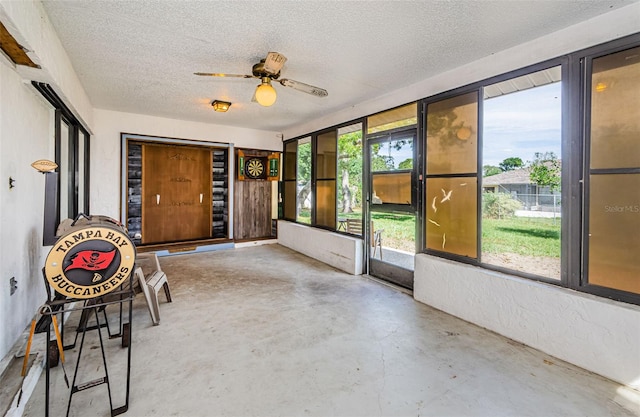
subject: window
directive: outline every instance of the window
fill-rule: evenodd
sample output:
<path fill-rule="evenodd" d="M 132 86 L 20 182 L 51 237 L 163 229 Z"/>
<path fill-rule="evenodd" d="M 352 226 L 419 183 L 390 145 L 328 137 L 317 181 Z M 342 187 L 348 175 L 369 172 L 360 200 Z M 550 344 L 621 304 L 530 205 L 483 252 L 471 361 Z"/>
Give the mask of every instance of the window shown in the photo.
<path fill-rule="evenodd" d="M 283 219 L 296 221 L 297 195 L 297 176 L 296 172 L 297 158 L 297 141 L 293 140 L 286 143 L 284 147 L 284 170 L 283 174 L 284 190 L 284 200 Z"/>
<path fill-rule="evenodd" d="M 640 251 L 640 213 L 640 100 L 635 92 L 640 90 L 640 38 L 634 36 L 564 57 L 515 72 L 511 78 L 499 77 L 459 89 L 465 92 L 451 97 L 447 92 L 442 100 L 425 100 L 425 136 L 426 148 L 424 219 L 427 252 L 558 284 L 571 288 L 634 303 L 640 302 L 640 261 L 637 255 Z M 482 169 L 482 180 L 474 171 L 474 159 Z M 483 101 L 474 104 L 477 91 L 483 92 Z M 567 82 L 562 80 L 567 74 L 572 75 Z M 480 122 L 473 119 L 477 112 Z"/>
<path fill-rule="evenodd" d="M 71 129 L 67 120 L 60 116 L 56 122 L 59 128 L 59 134 L 56 139 L 57 143 L 56 147 L 58 155 L 56 159 L 59 169 L 59 219 L 60 221 L 66 218 L 73 218 L 73 194 L 70 190 L 73 168 L 71 164 L 72 156 L 70 153 L 73 148 L 73 137 L 71 134 Z"/>
<path fill-rule="evenodd" d="M 33 81 L 32 85 L 51 103 L 55 110 L 54 124 L 55 128 L 55 157 L 58 167 L 57 202 L 56 213 L 45 213 L 44 240 L 44 245 L 51 245 L 56 241 L 55 232 L 59 223 L 66 218 L 76 218 L 80 213 L 89 214 L 89 165 L 90 135 L 71 111 L 48 84 Z M 52 212 L 54 207 L 50 207 Z"/>
<path fill-rule="evenodd" d="M 414 204 L 416 200 L 413 190 L 414 186 L 414 153 L 417 118 L 417 102 L 408 104 L 367 117 L 367 138 L 369 158 L 369 168 L 371 179 L 371 211 L 389 211 L 393 210 L 406 211 L 413 213 Z M 372 219 L 381 218 L 373 212 Z M 412 234 L 415 235 L 415 231 L 411 230 Z M 415 239 L 411 238 L 412 244 Z"/>
<path fill-rule="evenodd" d="M 561 223 L 560 219 L 561 147 L 562 120 L 561 93 L 561 66 L 551 68 L 484 86 L 482 152 L 483 157 L 481 262 L 484 263 L 557 280 L 561 279 Z"/>
<path fill-rule="evenodd" d="M 362 123 L 354 124 L 337 129 L 338 139 L 338 152 L 337 161 L 338 165 L 337 182 L 338 189 L 336 206 L 338 224 L 334 225 L 338 231 L 346 231 L 347 219 L 351 218 L 356 219 L 362 219 L 362 199 L 363 188 L 362 184 L 363 150 L 363 141 Z"/>
<path fill-rule="evenodd" d="M 58 110 L 56 114 L 56 162 L 59 166 L 58 197 L 59 206 L 57 223 L 67 218 L 75 219 L 80 214 L 89 214 L 88 198 L 89 134 L 75 122 L 64 116 L 62 112 Z"/>
<path fill-rule="evenodd" d="M 370 159 L 372 190 L 372 204 L 376 205 L 389 204 L 406 205 L 411 206 L 413 198 L 412 193 L 412 181 L 414 142 L 413 131 L 412 133 L 390 136 L 382 141 L 376 140 L 371 143 Z"/>
<path fill-rule="evenodd" d="M 289 220 L 339 231 L 346 231 L 347 218 L 362 218 L 362 122 L 330 129 L 301 138 L 287 141 L 284 146 L 284 207 L 283 218 Z"/>
<path fill-rule="evenodd" d="M 397 284 L 408 288 L 412 287 L 413 256 L 416 251 L 416 216 L 418 197 L 417 177 L 418 168 L 416 163 L 417 147 L 418 103 L 414 102 L 372 115 L 367 118 L 366 154 L 369 183 L 369 220 L 368 224 L 374 250 L 369 251 L 369 271 L 386 277 Z M 376 242 L 393 253 L 402 254 L 397 257 L 388 257 L 383 260 L 382 252 L 375 249 Z M 394 271 L 392 278 L 386 272 L 391 264 Z"/>
<path fill-rule="evenodd" d="M 477 183 L 478 111 L 478 91 L 463 94 L 430 103 L 426 107 L 426 217 L 425 221 L 427 249 L 473 258 L 477 258 Z"/>
<path fill-rule="evenodd" d="M 417 103 L 414 102 L 406 105 L 382 112 L 368 117 L 367 120 L 367 135 L 371 135 L 375 133 L 392 130 L 404 127 L 413 126 L 417 125 Z"/>
<path fill-rule="evenodd" d="M 311 156 L 311 136 L 297 141 L 297 151 L 296 178 L 297 182 L 296 187 L 296 221 L 303 223 L 311 224 L 311 212 L 313 193 L 311 177 L 312 173 L 311 168 L 312 161 Z"/>
<path fill-rule="evenodd" d="M 87 196 L 86 191 L 89 180 L 88 181 L 89 175 L 87 161 L 88 157 L 86 157 L 89 153 L 89 135 L 80 129 L 78 138 L 77 155 L 78 155 L 75 174 L 77 181 L 76 187 L 78 198 L 77 197 L 78 205 L 77 213 L 89 213 Z"/>
<path fill-rule="evenodd" d="M 316 181 L 315 204 L 315 224 L 319 226 L 324 226 L 330 228 L 336 228 L 336 202 L 337 192 L 336 187 L 337 165 L 337 130 L 333 130 L 317 135 L 316 141 L 315 164 L 315 177 Z"/>
<path fill-rule="evenodd" d="M 637 93 L 640 89 L 640 47 L 586 60 L 590 64 L 586 95 L 590 102 L 590 122 L 587 130 L 589 159 L 588 163 L 587 192 L 588 221 L 584 244 L 589 248 L 586 266 L 588 284 L 632 293 L 640 295 L 640 233 L 640 141 L 640 99 Z"/>
<path fill-rule="evenodd" d="M 315 205 L 318 224 L 324 227 L 337 220 L 337 231 L 361 202 L 363 171 L 352 171 L 353 165 L 362 165 L 355 155 L 362 149 L 371 178 L 369 212 L 377 227 L 385 228 L 384 217 L 420 213 L 418 249 L 437 256 L 518 275 L 640 305 L 640 233 L 640 177 L 640 79 L 640 35 L 636 34 L 421 100 L 420 124 L 417 117 L 417 102 L 367 116 L 364 142 L 351 127 L 337 131 L 337 174 L 333 178 L 326 167 L 315 167 L 314 178 L 319 198 Z M 310 164 L 311 140 L 319 142 L 315 158 L 321 159 L 333 150 L 334 130 L 296 141 L 298 170 Z M 294 174 L 299 194 L 311 180 L 306 171 Z M 335 186 L 337 218 L 333 219 L 324 204 L 330 205 L 333 192 Z M 310 207 L 311 197 L 298 194 L 297 207 Z M 346 199 L 354 193 L 353 178 L 357 176 L 359 198 Z M 359 150 L 344 158 L 355 143 Z"/>

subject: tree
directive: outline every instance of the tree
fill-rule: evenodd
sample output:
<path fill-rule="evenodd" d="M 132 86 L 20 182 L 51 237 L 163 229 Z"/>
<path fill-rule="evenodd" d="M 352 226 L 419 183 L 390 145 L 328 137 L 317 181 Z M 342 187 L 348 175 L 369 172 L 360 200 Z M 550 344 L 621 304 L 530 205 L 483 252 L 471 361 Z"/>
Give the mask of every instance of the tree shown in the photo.
<path fill-rule="evenodd" d="M 311 142 L 300 144 L 299 143 L 297 151 L 297 183 L 298 187 L 297 206 L 298 214 L 304 208 L 304 204 L 311 191 Z"/>
<path fill-rule="evenodd" d="M 467 135 L 458 136 L 460 131 L 464 131 L 473 136 L 474 130 L 471 126 L 465 126 L 464 121 L 456 122 L 457 116 L 453 108 L 446 108 L 442 110 L 429 111 L 427 114 L 427 137 L 431 137 L 435 138 L 440 147 L 444 149 L 454 146 L 463 147 L 469 138 Z M 427 139 L 427 148 L 429 148 L 431 141 Z"/>
<path fill-rule="evenodd" d="M 499 174 L 502 172 L 501 168 L 496 166 L 490 165 L 484 165 L 483 168 L 483 177 L 486 177 Z"/>
<path fill-rule="evenodd" d="M 560 161 L 553 152 L 546 152 L 544 153 L 536 152 L 534 161 L 529 163 L 531 181 L 538 185 L 540 187 L 548 186 L 552 192 L 559 189 L 561 184 L 561 163 Z"/>
<path fill-rule="evenodd" d="M 522 203 L 515 199 L 510 195 L 506 193 L 497 193 L 487 192 L 482 195 L 483 212 L 482 213 L 483 217 L 488 218 L 497 219 L 513 217 L 516 210 L 522 209 Z"/>
<path fill-rule="evenodd" d="M 380 151 L 381 145 L 379 143 L 371 145 L 371 164 L 370 168 L 372 172 L 385 171 L 390 171 L 394 169 L 394 160 L 393 156 L 384 155 L 380 155 Z"/>
<path fill-rule="evenodd" d="M 359 130 L 338 136 L 338 171 L 341 175 L 341 181 L 338 187 L 338 198 L 342 203 L 342 213 L 353 213 L 353 208 L 360 204 L 362 191 L 362 132 Z"/>
<path fill-rule="evenodd" d="M 524 164 L 521 158 L 517 157 L 511 157 L 504 159 L 499 165 L 500 169 L 504 172 L 510 171 L 524 166 Z"/>
<path fill-rule="evenodd" d="M 398 169 L 412 169 L 413 167 L 413 158 L 408 158 L 398 164 Z"/>

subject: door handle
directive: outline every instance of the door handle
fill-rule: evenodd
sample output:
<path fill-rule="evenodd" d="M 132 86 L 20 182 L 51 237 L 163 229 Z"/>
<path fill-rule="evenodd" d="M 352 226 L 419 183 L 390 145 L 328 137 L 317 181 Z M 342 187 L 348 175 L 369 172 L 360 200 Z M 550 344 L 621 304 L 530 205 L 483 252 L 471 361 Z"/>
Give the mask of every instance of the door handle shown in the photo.
<path fill-rule="evenodd" d="M 160 201 L 160 194 L 156 194 L 156 204 L 159 205 Z"/>
<path fill-rule="evenodd" d="M 203 200 L 203 193 L 200 193 L 200 204 L 202 204 Z"/>

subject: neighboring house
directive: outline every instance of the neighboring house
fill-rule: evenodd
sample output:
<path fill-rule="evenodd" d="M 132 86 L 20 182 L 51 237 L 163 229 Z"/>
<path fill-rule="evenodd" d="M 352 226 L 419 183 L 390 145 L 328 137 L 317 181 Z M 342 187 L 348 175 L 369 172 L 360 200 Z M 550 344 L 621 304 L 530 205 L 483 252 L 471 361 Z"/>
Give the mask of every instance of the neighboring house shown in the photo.
<path fill-rule="evenodd" d="M 530 180 L 530 167 L 503 172 L 495 175 L 483 177 L 482 182 L 482 188 L 483 192 L 498 192 L 510 194 L 522 203 L 525 210 L 553 211 L 554 207 L 559 208 L 560 198 L 560 192 L 556 191 L 552 192 L 548 186 L 541 187 Z"/>

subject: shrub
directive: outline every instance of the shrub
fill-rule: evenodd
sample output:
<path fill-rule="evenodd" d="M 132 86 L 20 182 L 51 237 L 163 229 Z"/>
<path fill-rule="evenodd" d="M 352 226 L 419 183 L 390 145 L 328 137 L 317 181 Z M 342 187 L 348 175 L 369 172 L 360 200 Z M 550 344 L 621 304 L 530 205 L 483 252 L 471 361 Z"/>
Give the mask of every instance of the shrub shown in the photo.
<path fill-rule="evenodd" d="M 504 193 L 483 193 L 482 197 L 483 209 L 483 217 L 496 219 L 513 217 L 516 210 L 522 209 L 522 202 L 512 198 L 510 194 Z"/>

